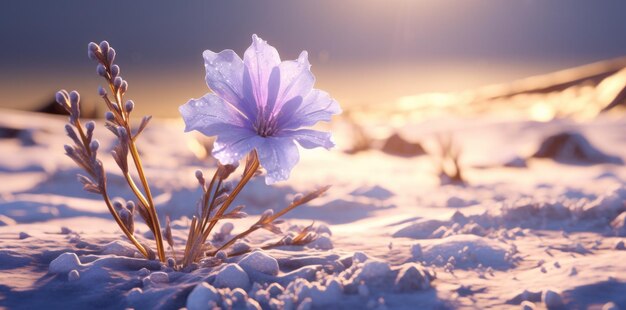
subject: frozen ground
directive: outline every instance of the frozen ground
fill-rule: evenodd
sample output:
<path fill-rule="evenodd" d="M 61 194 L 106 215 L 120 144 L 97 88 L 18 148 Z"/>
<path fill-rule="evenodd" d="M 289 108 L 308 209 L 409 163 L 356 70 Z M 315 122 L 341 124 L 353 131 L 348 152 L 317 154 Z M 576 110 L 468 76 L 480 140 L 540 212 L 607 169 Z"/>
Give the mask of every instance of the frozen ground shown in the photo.
<path fill-rule="evenodd" d="M 434 159 L 427 155 L 409 158 L 389 155 L 375 149 L 349 155 L 341 151 L 350 147 L 350 127 L 340 121 L 333 125 L 340 149 L 330 151 L 305 151 L 290 180 L 274 187 L 266 187 L 261 179 L 255 180 L 240 198 L 251 217 L 241 222 L 253 222 L 265 208 L 283 208 L 294 194 L 327 184 L 334 184 L 327 195 L 287 215 L 286 231 L 315 222 L 321 238 L 306 247 L 273 249 L 227 259 L 227 264 L 215 268 L 201 267 L 190 272 L 177 272 L 154 261 L 142 260 L 124 238 L 99 199 L 81 191 L 73 163 L 63 155 L 63 118 L 2 110 L 1 130 L 9 137 L 0 140 L 0 306 L 13 309 L 162 308 L 285 309 L 398 309 L 519 308 L 626 309 L 626 168 L 621 163 L 591 163 L 577 157 L 569 160 L 542 158 L 529 159 L 547 136 L 564 131 L 580 133 L 603 153 L 626 159 L 626 118 L 606 116 L 582 123 L 565 120 L 547 122 L 503 121 L 494 118 L 436 121 L 406 126 L 399 132 L 405 139 L 422 142 L 428 152 L 435 150 L 435 133 L 451 133 L 463 151 L 461 161 L 467 186 L 440 186 Z M 184 135 L 181 123 L 155 120 L 139 142 L 160 214 L 173 217 L 174 239 L 182 245 L 198 193 L 193 172 L 200 167 L 206 172 L 213 163 L 194 156 L 204 151 L 190 135 Z M 110 190 L 116 195 L 130 197 L 120 175 L 109 173 Z M 366 129 L 371 136 L 384 137 L 394 132 L 390 127 L 378 126 Z M 248 239 L 252 245 L 277 238 L 267 232 L 257 232 Z M 100 125 L 96 130 L 102 146 L 110 146 L 111 139 Z M 147 240 L 147 226 L 137 225 L 136 235 Z M 107 157 L 104 166 L 115 172 L 113 161 Z M 247 227 L 236 225 L 234 231 L 223 230 L 231 234 Z"/>

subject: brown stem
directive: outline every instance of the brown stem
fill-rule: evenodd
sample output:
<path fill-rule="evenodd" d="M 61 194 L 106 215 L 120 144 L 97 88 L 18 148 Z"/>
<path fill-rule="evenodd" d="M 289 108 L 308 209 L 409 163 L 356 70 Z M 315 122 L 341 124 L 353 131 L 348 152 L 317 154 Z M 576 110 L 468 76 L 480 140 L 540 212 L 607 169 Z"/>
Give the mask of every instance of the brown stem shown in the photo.
<path fill-rule="evenodd" d="M 144 173 L 143 166 L 136 147 L 129 135 L 129 148 L 131 152 L 131 157 L 132 157 L 141 182 L 143 187 L 146 194 L 148 204 L 147 206 L 153 225 L 153 232 L 155 236 L 155 241 L 157 246 L 157 250 L 159 258 L 162 262 L 165 262 L 165 254 L 162 235 L 158 218 L 152 197 L 151 191 Z M 127 134 L 131 135 L 130 129 L 129 131 L 128 129 Z M 128 126 L 128 122 L 126 125 Z"/>
<path fill-rule="evenodd" d="M 252 161 L 250 168 L 247 172 L 242 178 L 235 188 L 229 196 L 224 202 L 218 210 L 211 221 L 210 220 L 209 226 L 204 233 L 203 238 L 203 244 L 206 239 L 216 224 L 219 219 L 228 208 L 233 201 L 247 183 L 253 177 L 260 165 L 257 154 L 255 150 L 253 150 L 250 156 L 253 156 Z"/>
<path fill-rule="evenodd" d="M 121 219 L 113 207 L 111 202 L 107 194 L 106 185 L 102 185 L 102 196 L 110 212 L 118 225 L 122 230 L 126 236 L 137 248 L 141 253 L 143 255 L 147 258 L 149 257 L 147 250 L 142 246 L 134 236 L 132 232 L 131 233 L 123 223 Z"/>

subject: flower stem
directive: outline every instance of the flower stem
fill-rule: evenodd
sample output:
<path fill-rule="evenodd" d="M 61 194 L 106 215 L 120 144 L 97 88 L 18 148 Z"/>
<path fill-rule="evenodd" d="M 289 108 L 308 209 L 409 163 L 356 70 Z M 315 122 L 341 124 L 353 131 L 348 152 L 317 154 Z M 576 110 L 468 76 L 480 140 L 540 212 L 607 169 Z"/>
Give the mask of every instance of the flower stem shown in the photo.
<path fill-rule="evenodd" d="M 121 219 L 113 207 L 111 202 L 107 194 L 106 185 L 102 185 L 102 196 L 110 212 L 114 218 L 118 225 L 122 230 L 126 236 L 137 248 L 144 257 L 148 258 L 149 256 L 147 251 L 138 241 L 134 236 L 132 232 L 131 233 L 123 223 Z"/>
<path fill-rule="evenodd" d="M 162 235 L 158 218 L 152 197 L 151 191 L 146 178 L 145 175 L 140 157 L 135 144 L 131 137 L 130 138 L 131 132 L 129 129 L 127 132 L 129 136 L 129 149 L 132 157 L 141 182 L 143 187 L 146 194 L 147 202 L 146 206 L 148 209 L 151 220 L 153 225 L 152 229 L 155 236 L 155 242 L 157 246 L 157 250 L 158 256 L 160 261 L 165 262 L 165 254 Z"/>

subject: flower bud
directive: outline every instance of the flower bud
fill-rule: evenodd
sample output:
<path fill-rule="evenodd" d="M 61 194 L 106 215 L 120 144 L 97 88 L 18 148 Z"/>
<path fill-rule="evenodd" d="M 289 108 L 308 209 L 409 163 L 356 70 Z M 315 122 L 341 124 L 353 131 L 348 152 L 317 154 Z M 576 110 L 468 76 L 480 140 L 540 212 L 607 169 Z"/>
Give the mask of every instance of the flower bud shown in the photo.
<path fill-rule="evenodd" d="M 100 47 L 94 42 L 90 42 L 88 45 L 88 50 L 94 53 L 98 52 L 100 49 Z"/>
<path fill-rule="evenodd" d="M 274 211 L 271 209 L 267 209 L 262 213 L 261 218 L 266 218 L 270 217 L 274 215 Z"/>
<path fill-rule="evenodd" d="M 63 90 L 61 90 L 57 92 L 55 96 L 56 102 L 61 105 L 67 105 L 68 97 L 67 91 Z"/>
<path fill-rule="evenodd" d="M 97 67 L 97 74 L 103 77 L 105 77 L 107 73 L 106 70 L 106 69 L 103 64 L 98 64 Z"/>
<path fill-rule="evenodd" d="M 126 112 L 132 112 L 132 111 L 134 108 L 134 102 L 132 100 L 128 100 L 125 104 L 125 108 Z"/>
<path fill-rule="evenodd" d="M 123 209 L 123 205 L 122 204 L 119 200 L 114 200 L 112 204 L 115 210 L 118 212 Z"/>
<path fill-rule="evenodd" d="M 91 151 L 93 152 L 97 152 L 98 148 L 99 148 L 99 144 L 98 140 L 95 140 L 91 141 L 91 142 L 89 146 Z"/>
<path fill-rule="evenodd" d="M 125 137 L 127 134 L 127 132 L 125 128 L 121 126 L 120 126 L 117 128 L 118 134 L 120 137 Z"/>
<path fill-rule="evenodd" d="M 102 41 L 99 46 L 103 54 L 107 55 L 110 47 L 109 43 L 106 41 Z"/>
<path fill-rule="evenodd" d="M 118 76 L 114 78 L 113 83 L 115 87 L 116 88 L 120 88 L 121 84 L 122 84 L 123 80 L 120 76 Z"/>
<path fill-rule="evenodd" d="M 98 53 L 100 48 L 99 47 L 96 43 L 92 42 L 91 41 L 88 45 L 88 55 L 89 59 L 93 60 L 97 60 L 96 53 Z"/>
<path fill-rule="evenodd" d="M 64 147 L 66 154 L 72 156 L 70 155 L 74 154 L 74 150 L 72 146 L 66 144 L 65 146 L 64 144 Z"/>
<path fill-rule="evenodd" d="M 292 200 L 292 203 L 294 203 L 302 199 L 305 196 L 301 193 L 296 193 L 298 194 L 295 194 Z"/>
<path fill-rule="evenodd" d="M 105 114 L 105 119 L 108 121 L 113 122 L 115 119 L 115 117 L 113 113 L 114 112 L 108 111 Z"/>
<path fill-rule="evenodd" d="M 128 87 L 128 83 L 124 80 L 123 82 L 122 80 L 122 83 L 120 87 L 120 91 L 123 93 L 125 93 L 127 91 Z"/>
<path fill-rule="evenodd" d="M 94 121 L 90 121 L 86 123 L 85 126 L 88 131 L 93 131 L 95 128 L 95 123 Z"/>
<path fill-rule="evenodd" d="M 107 60 L 109 63 L 113 63 L 115 58 L 116 54 L 115 50 L 113 48 L 109 48 L 108 52 L 107 53 Z"/>
<path fill-rule="evenodd" d="M 135 204 L 134 202 L 129 200 L 126 204 L 126 208 L 128 209 L 131 214 L 134 214 L 135 208 Z"/>
<path fill-rule="evenodd" d="M 106 96 L 107 94 L 106 90 L 101 86 L 99 86 L 98 89 L 98 94 L 102 97 Z"/>
<path fill-rule="evenodd" d="M 195 176 L 198 181 L 200 185 L 200 186 L 204 186 L 205 182 L 205 180 L 203 176 L 203 174 L 201 170 L 196 170 L 195 172 Z"/>
<path fill-rule="evenodd" d="M 118 76 L 119 76 L 120 72 L 120 67 L 117 65 L 112 65 L 111 68 L 111 74 L 113 78 L 114 76 L 114 78 Z"/>
<path fill-rule="evenodd" d="M 78 92 L 76 91 L 72 91 L 71 93 L 70 91 L 69 97 L 70 101 L 72 104 L 77 103 L 80 101 L 80 96 Z"/>

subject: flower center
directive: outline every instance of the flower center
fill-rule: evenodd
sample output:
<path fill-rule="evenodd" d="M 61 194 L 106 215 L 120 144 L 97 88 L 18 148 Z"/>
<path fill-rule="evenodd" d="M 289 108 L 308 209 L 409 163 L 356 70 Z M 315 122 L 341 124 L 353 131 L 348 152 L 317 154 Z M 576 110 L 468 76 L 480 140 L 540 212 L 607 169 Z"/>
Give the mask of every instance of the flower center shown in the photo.
<path fill-rule="evenodd" d="M 258 135 L 265 137 L 272 136 L 277 130 L 277 122 L 276 118 L 271 115 L 265 115 L 262 110 L 260 116 L 257 120 L 254 127 Z"/>

